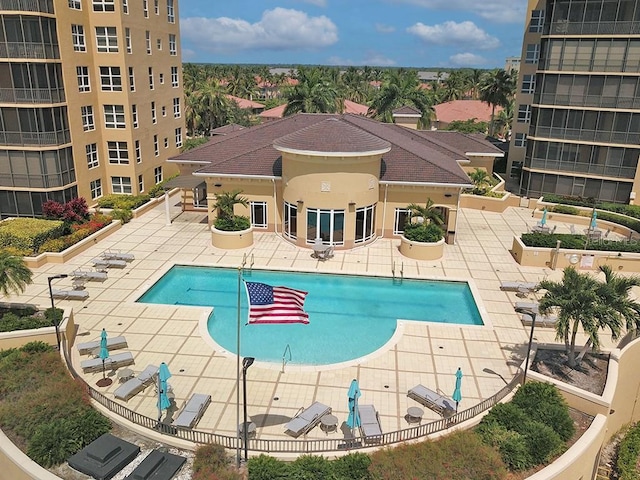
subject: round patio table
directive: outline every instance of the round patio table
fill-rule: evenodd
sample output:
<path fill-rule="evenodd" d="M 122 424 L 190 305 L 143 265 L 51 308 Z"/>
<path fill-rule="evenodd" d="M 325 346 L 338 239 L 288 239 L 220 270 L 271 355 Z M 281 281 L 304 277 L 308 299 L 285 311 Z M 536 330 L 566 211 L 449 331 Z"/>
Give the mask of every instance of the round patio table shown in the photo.
<path fill-rule="evenodd" d="M 320 422 L 321 429 L 327 433 L 337 430 L 338 422 L 338 418 L 332 414 L 328 414 L 321 417 Z"/>
<path fill-rule="evenodd" d="M 409 407 L 407 410 L 407 414 L 408 420 L 410 423 L 413 421 L 421 422 L 422 417 L 424 413 L 424 409 L 417 407 Z"/>

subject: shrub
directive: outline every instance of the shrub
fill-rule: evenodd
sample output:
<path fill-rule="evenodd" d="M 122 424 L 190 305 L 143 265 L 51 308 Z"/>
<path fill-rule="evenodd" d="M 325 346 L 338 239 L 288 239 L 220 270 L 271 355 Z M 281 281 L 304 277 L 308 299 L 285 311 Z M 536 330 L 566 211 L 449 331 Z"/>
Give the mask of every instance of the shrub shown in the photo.
<path fill-rule="evenodd" d="M 565 205 L 556 205 L 550 210 L 556 213 L 566 214 L 573 215 L 579 215 L 580 210 L 574 207 Z"/>
<path fill-rule="evenodd" d="M 507 430 L 511 430 L 519 432 L 523 425 L 529 421 L 529 419 L 524 411 L 512 402 L 507 403 L 500 403 L 494 406 L 484 418 L 480 421 L 479 427 L 486 423 L 490 425 L 495 424 L 501 426 Z"/>
<path fill-rule="evenodd" d="M 529 469 L 535 465 L 526 440 L 523 436 L 518 433 L 510 430 L 508 433 L 498 447 L 503 462 L 511 469 L 517 471 Z"/>
<path fill-rule="evenodd" d="M 35 329 L 54 325 L 49 320 L 44 317 L 26 316 L 19 316 L 10 312 L 4 314 L 0 320 L 0 332 L 6 332 L 20 330 Z"/>
<path fill-rule="evenodd" d="M 64 221 L 56 220 L 50 220 L 30 218 L 15 218 L 17 219 L 6 220 L 0 223 L 0 247 L 11 247 L 31 253 L 38 252 L 41 245 L 49 239 L 56 238 L 63 235 L 65 227 Z"/>
<path fill-rule="evenodd" d="M 128 223 L 133 217 L 133 213 L 131 209 L 123 209 L 117 208 L 119 209 L 114 209 L 112 213 L 114 219 L 119 220 L 120 220 L 122 224 Z"/>
<path fill-rule="evenodd" d="M 330 461 L 324 457 L 316 455 L 300 455 L 289 467 L 289 478 L 298 478 L 308 480 L 324 480 L 331 477 L 331 470 L 332 470 Z"/>
<path fill-rule="evenodd" d="M 119 209 L 125 209 L 132 210 L 148 202 L 149 200 L 149 195 L 127 195 L 111 194 L 101 197 L 98 201 L 98 206 L 102 208 Z"/>
<path fill-rule="evenodd" d="M 215 228 L 219 230 L 226 231 L 240 231 L 248 229 L 251 226 L 249 217 L 236 215 L 231 218 L 222 217 L 218 217 L 214 223 Z"/>
<path fill-rule="evenodd" d="M 64 239 L 61 237 L 59 238 L 51 239 L 44 242 L 38 249 L 38 253 L 51 252 L 57 253 L 62 251 L 66 248 Z"/>
<path fill-rule="evenodd" d="M 404 237 L 408 240 L 417 242 L 430 243 L 437 242 L 444 238 L 444 229 L 433 223 L 408 223 L 404 229 Z"/>
<path fill-rule="evenodd" d="M 618 452 L 618 456 L 616 466 L 619 480 L 638 480 L 637 465 L 638 459 L 640 456 L 640 424 L 635 423 L 628 431 L 620 443 Z"/>
<path fill-rule="evenodd" d="M 331 462 L 334 480 L 372 480 L 372 477 L 368 470 L 368 469 L 371 464 L 371 458 L 367 455 L 363 453 L 355 452 L 339 458 Z"/>
<path fill-rule="evenodd" d="M 564 442 L 556 432 L 549 426 L 537 421 L 529 421 L 524 424 L 519 433 L 524 437 L 530 454 L 534 464 L 544 464 L 550 461 L 552 457 L 563 450 Z"/>
<path fill-rule="evenodd" d="M 220 445 L 214 444 L 201 445 L 196 449 L 193 467 L 193 480 L 239 480 L 243 477 L 235 471 L 233 466 L 232 457 L 227 455 L 225 448 Z"/>
<path fill-rule="evenodd" d="M 581 250 L 586 248 L 590 250 L 618 252 L 640 253 L 640 243 L 623 240 L 618 241 L 605 239 L 597 241 L 587 241 L 586 235 L 529 233 L 522 233 L 521 238 L 524 245 L 531 247 L 552 248 L 556 248 L 557 240 L 561 241 L 560 247 L 566 249 L 574 249 Z"/>
<path fill-rule="evenodd" d="M 274 480 L 290 478 L 288 474 L 289 468 L 289 464 L 275 458 L 262 454 L 258 456 L 250 458 L 247 465 L 248 469 L 248 476 L 249 480 Z"/>

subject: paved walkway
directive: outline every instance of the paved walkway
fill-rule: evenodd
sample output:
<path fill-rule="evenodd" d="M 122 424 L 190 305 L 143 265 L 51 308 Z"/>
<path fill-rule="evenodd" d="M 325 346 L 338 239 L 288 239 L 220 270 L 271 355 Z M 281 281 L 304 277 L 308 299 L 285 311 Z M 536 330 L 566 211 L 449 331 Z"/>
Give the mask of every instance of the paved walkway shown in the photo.
<path fill-rule="evenodd" d="M 256 234 L 253 248 L 226 252 L 212 247 L 204 213 L 181 213 L 177 205 L 172 206 L 173 224 L 166 227 L 164 205 L 123 226 L 119 231 L 62 266 L 49 264 L 34 271 L 34 282 L 18 300 L 46 307 L 50 304 L 46 277 L 90 266 L 90 260 L 109 248 L 135 254 L 135 260 L 124 269 L 111 269 L 106 282 L 88 282 L 86 287 L 91 296 L 85 302 L 57 300 L 57 307 L 73 307 L 80 334 L 79 342 L 97 339 L 103 326 L 111 336 L 125 335 L 135 359 L 134 371 L 138 373 L 148 365 L 166 361 L 171 371 L 176 408 L 181 408 L 193 392 L 211 394 L 212 402 L 196 428 L 235 437 L 236 425 L 236 358 L 216 349 L 205 331 L 209 308 L 139 304 L 134 301 L 175 263 L 237 267 L 245 254 L 253 256 L 256 268 L 390 275 L 393 264 L 403 267 L 405 277 L 468 280 L 478 298 L 486 326 L 466 326 L 403 322 L 396 342 L 387 348 L 339 368 L 297 368 L 288 365 L 282 373 L 281 365 L 256 363 L 251 367 L 248 383 L 248 414 L 257 425 L 257 438 L 287 439 L 283 426 L 299 409 L 317 400 L 331 406 L 341 425 L 347 419 L 347 392 L 352 378 L 358 378 L 362 392 L 361 403 L 374 404 L 379 411 L 383 432 L 407 428 L 406 411 L 417 403 L 407 398 L 407 390 L 419 383 L 452 395 L 458 366 L 464 373 L 460 409 L 468 408 L 499 391 L 513 376 L 524 358 L 529 332 L 512 308 L 517 295 L 499 290 L 500 282 L 509 280 L 535 282 L 544 278 L 561 279 L 562 271 L 518 266 L 509 253 L 513 237 L 535 223 L 528 208 L 510 208 L 503 214 L 471 210 L 460 211 L 456 246 L 447 245 L 442 260 L 425 262 L 411 260 L 398 254 L 399 240 L 379 239 L 370 246 L 337 253 L 326 263 L 311 259 L 311 250 L 295 248 L 274 234 Z M 127 406 L 139 413 L 156 418 L 156 395 L 152 386 L 128 401 Z M 555 331 L 547 328 L 536 328 L 535 339 L 544 342 L 554 341 Z M 54 280 L 55 288 L 71 288 L 71 279 Z M 95 385 L 102 373 L 84 375 L 86 382 Z M 115 375 L 113 385 L 99 390 L 109 396 L 118 385 Z M 328 438 L 318 427 L 307 438 Z M 424 422 L 439 416 L 425 408 Z M 80 356 L 74 350 L 73 361 L 79 371 Z M 343 435 L 340 428 L 329 437 Z M 175 417 L 175 408 L 168 412 Z"/>

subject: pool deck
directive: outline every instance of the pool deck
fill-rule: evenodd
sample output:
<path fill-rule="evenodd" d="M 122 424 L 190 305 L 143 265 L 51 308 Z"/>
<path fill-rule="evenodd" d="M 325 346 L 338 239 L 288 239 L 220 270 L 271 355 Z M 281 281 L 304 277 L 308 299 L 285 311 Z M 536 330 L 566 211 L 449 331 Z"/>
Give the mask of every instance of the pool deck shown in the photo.
<path fill-rule="evenodd" d="M 398 239 L 379 239 L 371 245 L 344 252 L 336 250 L 334 258 L 321 262 L 311 257 L 312 250 L 294 247 L 274 233 L 254 233 L 255 243 L 250 249 L 226 251 L 212 247 L 204 213 L 180 213 L 178 196 L 173 196 L 171 210 L 173 225 L 165 226 L 165 209 L 161 204 L 63 265 L 49 264 L 34 270 L 33 282 L 21 296 L 12 296 L 10 300 L 33 303 L 45 308 L 50 305 L 47 277 L 91 266 L 91 260 L 109 248 L 135 254 L 135 260 L 122 269 L 109 269 L 107 281 L 86 283 L 90 296 L 86 301 L 56 300 L 56 307 L 73 307 L 80 334 L 77 343 L 98 339 L 103 327 L 111 337 L 125 336 L 136 363 L 130 367 L 137 374 L 149 364 L 168 363 L 176 405 L 167 412 L 173 417 L 193 393 L 211 394 L 212 402 L 195 428 L 231 436 L 236 436 L 236 357 L 219 350 L 205 332 L 209 309 L 197 307 L 139 304 L 134 300 L 175 264 L 239 267 L 245 253 L 255 268 L 365 274 L 391 276 L 394 262 L 397 276 L 401 268 L 405 277 L 433 279 L 467 279 L 480 300 L 479 307 L 488 321 L 484 327 L 405 322 L 384 349 L 352 362 L 329 367 L 300 367 L 255 363 L 247 373 L 248 415 L 257 426 L 257 438 L 290 439 L 283 426 L 301 408 L 318 401 L 331 406 L 340 423 L 336 432 L 326 434 L 317 427 L 306 438 L 342 438 L 342 426 L 348 415 L 347 394 L 352 378 L 358 378 L 362 394 L 360 403 L 376 405 L 384 433 L 408 427 L 407 408 L 419 405 L 406 396 L 407 390 L 420 383 L 450 396 L 453 392 L 457 367 L 463 370 L 461 411 L 474 405 L 500 390 L 516 373 L 525 356 L 530 328 L 523 326 L 512 304 L 525 299 L 499 289 L 501 281 L 535 282 L 547 278 L 559 281 L 563 271 L 519 266 L 508 253 L 513 237 L 535 223 L 528 208 L 510 208 L 502 214 L 464 209 L 459 212 L 456 245 L 447 245 L 442 260 L 425 262 L 411 260 L 400 255 Z M 152 385 L 126 402 L 126 406 L 145 416 L 157 417 L 157 396 Z M 534 338 L 540 342 L 554 342 L 555 332 L 552 328 L 536 328 Z M 109 397 L 119 384 L 117 377 L 109 372 L 114 384 L 98 389 Z M 71 278 L 53 280 L 54 289 L 71 289 Z M 95 385 L 102 372 L 82 375 L 89 384 Z M 79 372 L 82 359 L 74 347 L 71 361 Z M 440 418 L 435 412 L 425 408 L 423 422 Z M 613 345 L 604 332 L 601 339 L 604 348 Z M 569 231 L 569 225 L 558 223 L 558 231 Z"/>

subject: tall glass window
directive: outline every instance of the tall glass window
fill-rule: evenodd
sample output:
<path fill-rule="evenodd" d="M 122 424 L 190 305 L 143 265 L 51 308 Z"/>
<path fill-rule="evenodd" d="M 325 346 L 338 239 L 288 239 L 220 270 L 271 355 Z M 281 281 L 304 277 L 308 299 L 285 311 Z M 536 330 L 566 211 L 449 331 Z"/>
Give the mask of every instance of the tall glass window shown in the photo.
<path fill-rule="evenodd" d="M 286 202 L 284 204 L 284 211 L 283 234 L 290 239 L 297 239 L 297 206 Z"/>
<path fill-rule="evenodd" d="M 307 209 L 307 243 L 311 244 L 315 243 L 315 238 L 322 238 L 323 244 L 334 245 L 344 245 L 344 210 Z"/>
<path fill-rule="evenodd" d="M 362 243 L 374 237 L 375 233 L 375 211 L 376 207 L 375 204 L 367 207 L 356 209 L 355 243 Z"/>
<path fill-rule="evenodd" d="M 262 201 L 258 202 L 250 202 L 251 226 L 258 228 L 267 228 L 267 203 Z"/>
<path fill-rule="evenodd" d="M 410 216 L 410 211 L 407 209 L 397 208 L 395 209 L 394 224 L 394 228 L 393 235 L 400 235 L 404 233 L 405 226 L 409 220 Z"/>

